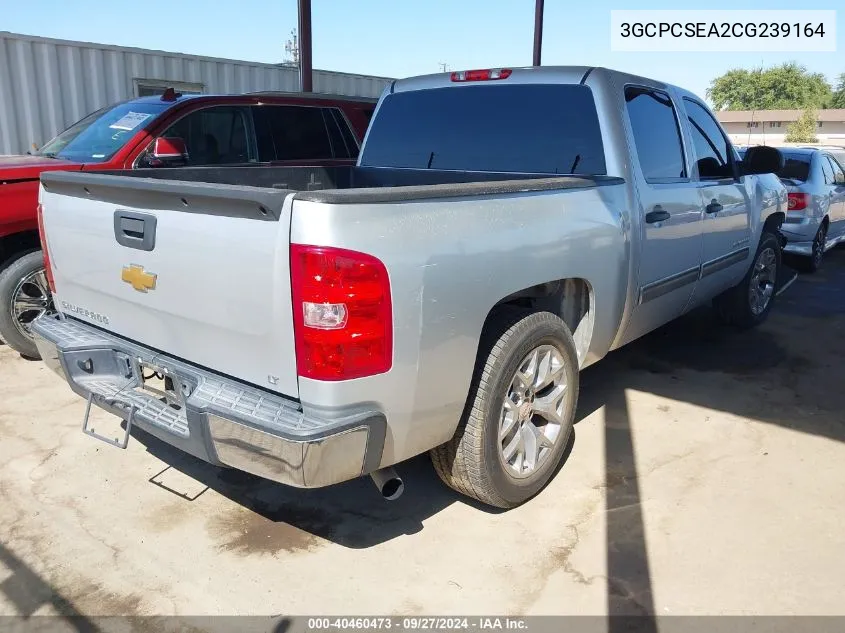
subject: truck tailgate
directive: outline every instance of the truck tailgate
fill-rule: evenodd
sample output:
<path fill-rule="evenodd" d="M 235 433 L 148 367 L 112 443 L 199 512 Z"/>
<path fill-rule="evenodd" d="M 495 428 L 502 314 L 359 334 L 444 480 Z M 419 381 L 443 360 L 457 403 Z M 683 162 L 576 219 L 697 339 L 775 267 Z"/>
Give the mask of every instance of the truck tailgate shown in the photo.
<path fill-rule="evenodd" d="M 60 174 L 44 176 L 40 195 L 46 239 L 56 288 L 55 299 L 58 311 L 124 337 L 142 345 L 292 397 L 298 397 L 289 267 L 290 191 L 92 174 Z"/>

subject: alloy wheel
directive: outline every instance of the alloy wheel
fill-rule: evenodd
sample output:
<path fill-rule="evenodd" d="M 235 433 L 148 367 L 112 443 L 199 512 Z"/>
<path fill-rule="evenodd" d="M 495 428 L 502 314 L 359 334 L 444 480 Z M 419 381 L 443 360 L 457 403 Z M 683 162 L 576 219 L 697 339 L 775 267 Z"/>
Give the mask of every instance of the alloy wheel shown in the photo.
<path fill-rule="evenodd" d="M 540 467 L 552 452 L 557 442 L 563 437 L 564 415 L 568 389 L 564 356 L 557 348 L 551 345 L 542 345 L 530 351 L 520 362 L 505 395 L 500 415 L 499 434 L 500 457 L 509 474 L 518 478 L 528 477 Z"/>
<path fill-rule="evenodd" d="M 19 281 L 11 295 L 11 312 L 15 326 L 23 336 L 32 339 L 31 323 L 42 314 L 53 311 L 53 302 L 46 276 L 45 270 L 41 268 L 30 273 Z"/>
<path fill-rule="evenodd" d="M 826 227 L 822 225 L 816 235 L 813 242 L 812 249 L 812 254 L 813 264 L 815 268 L 818 268 L 821 264 L 825 250 L 826 240 Z"/>
<path fill-rule="evenodd" d="M 750 309 L 754 315 L 760 315 L 766 310 L 774 294 L 777 277 L 777 258 L 773 248 L 767 247 L 759 253 L 755 262 L 749 290 Z"/>

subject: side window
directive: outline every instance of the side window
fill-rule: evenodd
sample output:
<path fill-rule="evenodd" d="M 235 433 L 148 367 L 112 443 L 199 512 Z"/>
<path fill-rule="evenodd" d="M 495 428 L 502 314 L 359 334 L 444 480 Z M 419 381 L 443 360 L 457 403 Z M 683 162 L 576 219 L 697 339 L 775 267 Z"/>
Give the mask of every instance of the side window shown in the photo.
<path fill-rule="evenodd" d="M 845 172 L 843 168 L 839 162 L 838 163 L 834 157 L 828 156 L 828 160 L 829 160 L 832 166 L 834 174 L 834 183 L 842 183 L 845 179 Z"/>
<path fill-rule="evenodd" d="M 645 178 L 647 182 L 667 182 L 676 181 L 687 176 L 676 112 L 667 93 L 636 87 L 628 87 L 625 91 L 626 106 L 630 121 L 639 162 Z"/>
<path fill-rule="evenodd" d="M 249 162 L 249 156 L 246 127 L 245 113 L 241 107 L 221 106 L 202 109 L 189 114 L 172 125 L 161 135 L 181 138 L 185 141 L 189 155 L 188 165 L 197 166 L 242 163 Z"/>
<path fill-rule="evenodd" d="M 271 123 L 271 118 L 268 114 L 268 110 L 269 106 L 252 106 L 251 109 L 258 153 L 258 160 L 261 162 L 270 162 L 276 160 L 276 152 L 273 137 L 273 129 Z"/>
<path fill-rule="evenodd" d="M 818 154 L 819 158 L 821 159 L 822 171 L 823 171 L 825 184 L 833 185 L 835 181 L 834 169 L 832 163 L 826 154 Z"/>
<path fill-rule="evenodd" d="M 322 108 L 308 106 L 264 105 L 253 107 L 253 112 L 259 149 L 259 159 L 263 161 L 272 160 L 284 161 L 289 160 L 320 160 L 333 158 L 332 147 L 327 126 L 324 120 Z"/>
<path fill-rule="evenodd" d="M 710 113 L 698 103 L 685 98 L 685 106 L 687 111 L 696 159 L 699 177 L 703 180 L 734 178 L 733 159 L 731 148 L 723 132 Z"/>

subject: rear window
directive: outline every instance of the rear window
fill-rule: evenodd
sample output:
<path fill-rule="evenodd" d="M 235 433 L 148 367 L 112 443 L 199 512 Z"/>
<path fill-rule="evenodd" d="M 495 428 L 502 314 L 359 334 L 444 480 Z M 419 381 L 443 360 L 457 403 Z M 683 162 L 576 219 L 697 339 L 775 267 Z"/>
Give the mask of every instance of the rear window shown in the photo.
<path fill-rule="evenodd" d="M 361 158 L 361 165 L 370 166 L 455 170 L 563 174 L 605 174 L 606 170 L 600 129 L 592 92 L 584 85 L 467 85 L 390 94 L 385 98 L 371 124 Z"/>
<path fill-rule="evenodd" d="M 789 180 L 796 182 L 806 182 L 809 177 L 810 168 L 811 154 L 802 154 L 786 152 L 782 151 L 784 158 L 784 168 L 777 173 L 779 178 Z"/>

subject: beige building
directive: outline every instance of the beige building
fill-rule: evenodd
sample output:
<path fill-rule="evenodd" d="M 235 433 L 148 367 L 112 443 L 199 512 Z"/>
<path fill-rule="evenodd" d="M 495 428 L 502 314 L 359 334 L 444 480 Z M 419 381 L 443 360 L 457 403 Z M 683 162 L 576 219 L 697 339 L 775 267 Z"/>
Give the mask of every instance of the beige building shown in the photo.
<path fill-rule="evenodd" d="M 755 110 L 753 111 L 717 111 L 716 115 L 733 142 L 739 145 L 783 145 L 788 125 L 798 119 L 802 112 L 801 110 Z M 817 136 L 819 144 L 845 147 L 845 109 L 823 109 L 817 111 Z"/>

